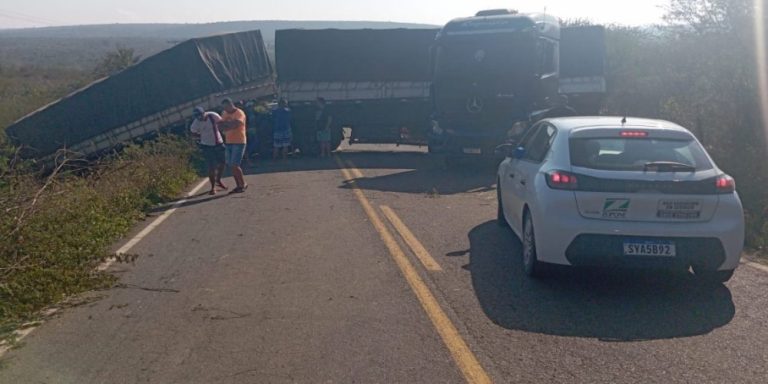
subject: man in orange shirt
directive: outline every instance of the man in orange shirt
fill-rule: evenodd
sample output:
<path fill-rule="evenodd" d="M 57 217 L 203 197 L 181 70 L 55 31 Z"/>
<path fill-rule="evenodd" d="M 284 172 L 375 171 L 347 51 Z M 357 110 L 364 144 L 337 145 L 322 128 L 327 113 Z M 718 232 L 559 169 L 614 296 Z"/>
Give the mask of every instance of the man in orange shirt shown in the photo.
<path fill-rule="evenodd" d="M 218 124 L 218 128 L 224 133 L 226 145 L 226 162 L 231 167 L 237 186 L 231 193 L 243 193 L 248 187 L 244 180 L 243 172 L 241 166 L 247 143 L 246 132 L 246 114 L 240 109 L 236 108 L 232 100 L 228 98 L 222 101 L 222 106 L 224 110 L 223 114 L 221 115 L 222 119 Z"/>

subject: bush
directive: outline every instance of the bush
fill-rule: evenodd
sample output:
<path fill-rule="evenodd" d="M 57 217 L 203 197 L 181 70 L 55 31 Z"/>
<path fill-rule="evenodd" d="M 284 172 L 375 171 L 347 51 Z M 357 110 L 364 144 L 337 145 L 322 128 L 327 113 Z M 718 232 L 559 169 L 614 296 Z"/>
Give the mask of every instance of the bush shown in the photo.
<path fill-rule="evenodd" d="M 609 89 L 604 108 L 607 114 L 625 114 L 668 119 L 691 129 L 702 142 L 721 168 L 736 179 L 738 190 L 744 204 L 746 219 L 746 246 L 755 250 L 765 249 L 768 245 L 768 153 L 763 126 L 768 123 L 761 121 L 761 106 L 756 77 L 761 69 L 755 56 L 755 46 L 761 41 L 754 36 L 754 21 L 758 16 L 768 21 L 768 15 L 755 15 L 754 3 L 750 0 L 725 0 L 713 2 L 705 0 L 672 0 L 668 2 L 666 19 L 670 24 L 653 28 L 610 27 L 607 32 L 608 68 L 607 78 Z"/>
<path fill-rule="evenodd" d="M 0 207 L 4 213 L 0 219 L 0 329 L 11 329 L 16 325 L 32 320 L 40 310 L 73 294 L 110 285 L 114 279 L 108 274 L 96 271 L 97 265 L 110 257 L 109 247 L 145 215 L 146 210 L 156 204 L 175 198 L 196 176 L 189 160 L 194 148 L 180 138 L 162 137 L 156 140 L 128 147 L 118 155 L 114 155 L 98 164 L 83 168 L 61 169 L 43 180 L 27 172 L 6 172 L 2 177 Z"/>

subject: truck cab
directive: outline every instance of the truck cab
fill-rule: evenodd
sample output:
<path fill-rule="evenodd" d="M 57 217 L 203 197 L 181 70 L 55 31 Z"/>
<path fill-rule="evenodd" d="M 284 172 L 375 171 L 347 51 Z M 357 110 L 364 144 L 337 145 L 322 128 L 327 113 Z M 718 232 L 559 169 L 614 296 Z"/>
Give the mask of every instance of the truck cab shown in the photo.
<path fill-rule="evenodd" d="M 474 17 L 455 19 L 446 24 L 438 34 L 431 52 L 431 74 L 432 128 L 429 141 L 430 152 L 445 153 L 452 156 L 475 155 L 492 155 L 495 146 L 522 134 L 530 124 L 544 118 L 598 114 L 606 91 L 605 72 L 605 32 L 603 26 L 587 25 L 562 27 L 557 17 L 545 14 L 522 14 L 512 10 L 497 9 L 478 12 Z"/>
<path fill-rule="evenodd" d="M 557 100 L 559 85 L 559 62 L 560 24 L 557 18 L 543 14 L 523 14 L 506 10 L 480 11 L 475 17 L 454 19 L 439 32 L 432 50 L 432 82 L 433 124 L 430 145 L 432 152 L 473 155 L 492 154 L 495 146 L 504 141 L 516 122 L 527 120 L 532 111 L 546 107 L 549 100 Z"/>

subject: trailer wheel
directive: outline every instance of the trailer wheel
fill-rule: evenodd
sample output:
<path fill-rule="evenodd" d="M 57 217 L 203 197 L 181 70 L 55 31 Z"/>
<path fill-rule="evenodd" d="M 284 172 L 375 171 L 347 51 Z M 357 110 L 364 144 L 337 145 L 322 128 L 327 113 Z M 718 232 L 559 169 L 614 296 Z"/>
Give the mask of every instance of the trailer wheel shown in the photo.
<path fill-rule="evenodd" d="M 338 150 L 339 149 L 344 138 L 343 128 L 338 128 L 340 129 L 336 129 L 332 130 L 331 135 L 331 141 L 330 146 L 332 151 Z"/>

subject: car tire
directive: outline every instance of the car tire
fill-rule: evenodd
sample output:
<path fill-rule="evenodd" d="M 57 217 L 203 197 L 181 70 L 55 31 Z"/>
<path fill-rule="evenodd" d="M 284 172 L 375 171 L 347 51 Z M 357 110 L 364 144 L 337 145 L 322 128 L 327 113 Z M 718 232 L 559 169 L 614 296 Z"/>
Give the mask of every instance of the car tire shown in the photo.
<path fill-rule="evenodd" d="M 715 284 L 724 283 L 728 281 L 733 277 L 735 270 L 717 270 L 719 271 L 706 270 L 693 266 L 693 271 L 697 278 L 705 282 Z"/>
<path fill-rule="evenodd" d="M 506 219 L 504 213 L 502 198 L 501 184 L 499 179 L 497 183 L 497 225 L 504 228 L 510 226 Z"/>
<path fill-rule="evenodd" d="M 534 227 L 530 213 L 526 213 L 524 218 L 522 246 L 523 246 L 523 253 L 522 257 L 524 273 L 528 276 L 534 278 L 540 278 L 544 277 L 544 265 L 538 261 Z"/>

